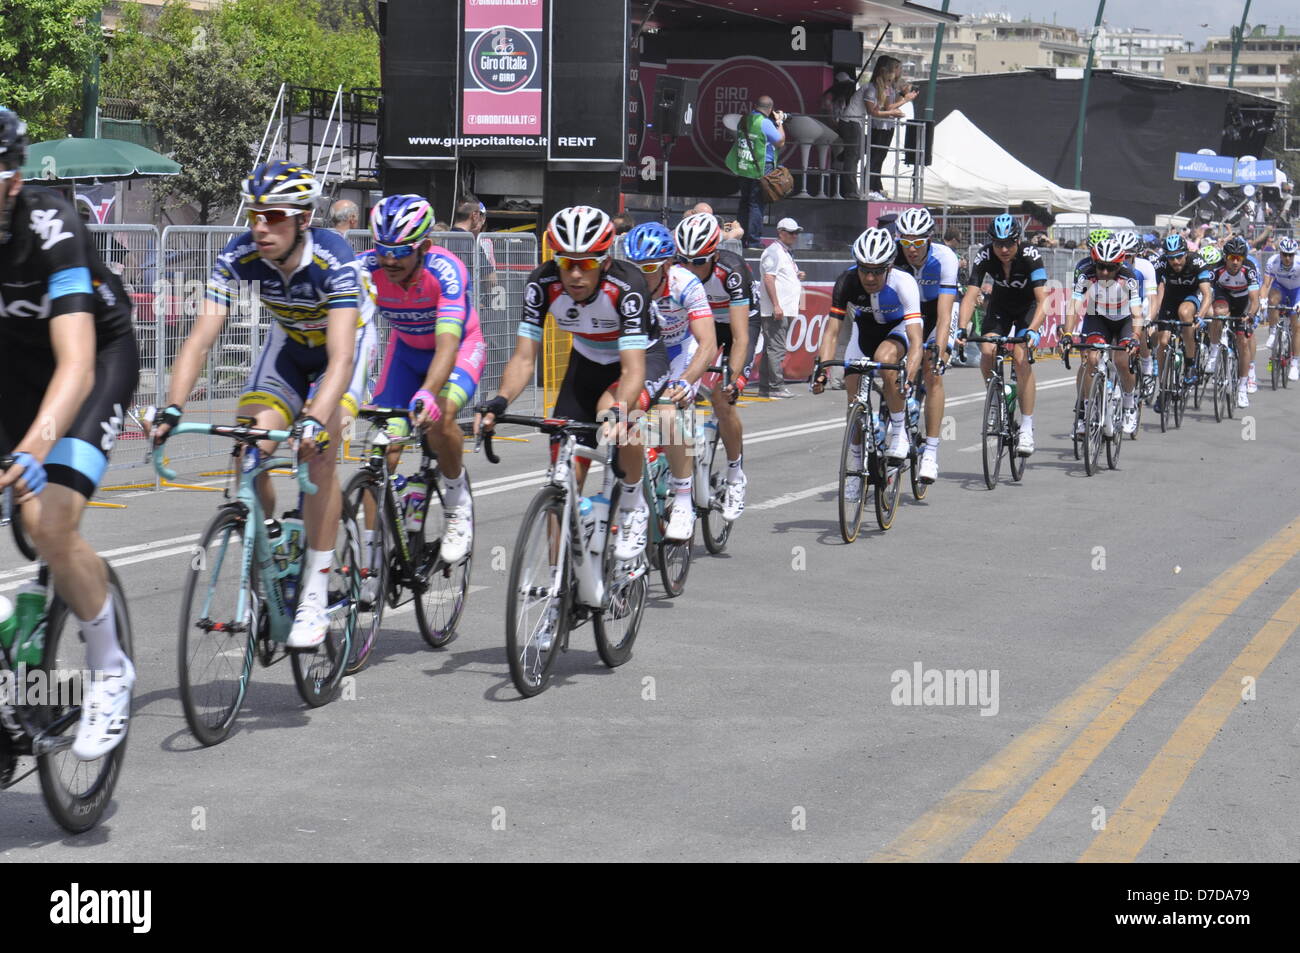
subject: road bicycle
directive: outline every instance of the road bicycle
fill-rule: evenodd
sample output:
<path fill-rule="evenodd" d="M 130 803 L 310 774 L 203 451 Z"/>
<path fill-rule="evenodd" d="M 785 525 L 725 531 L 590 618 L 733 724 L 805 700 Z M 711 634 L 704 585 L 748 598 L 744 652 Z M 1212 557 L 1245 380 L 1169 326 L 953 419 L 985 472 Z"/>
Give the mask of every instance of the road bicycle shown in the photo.
<path fill-rule="evenodd" d="M 1278 313 L 1278 320 L 1273 332 L 1274 338 L 1270 353 L 1269 367 L 1272 387 L 1275 391 L 1280 387 L 1284 389 L 1289 386 L 1288 370 L 1295 355 L 1291 331 L 1291 316 L 1300 311 L 1300 304 L 1287 307 L 1270 304 L 1270 308 Z"/>
<path fill-rule="evenodd" d="M 847 409 L 845 430 L 841 451 L 838 493 L 838 507 L 841 536 L 847 544 L 854 542 L 859 534 L 868 488 L 872 489 L 877 524 L 883 532 L 889 530 L 893 523 L 903 478 L 903 469 L 912 463 L 908 460 L 894 460 L 886 456 L 888 415 L 885 406 L 882 383 L 878 376 L 883 370 L 906 374 L 906 364 L 859 359 L 855 360 L 817 361 L 813 373 L 814 381 L 826 368 L 843 367 L 846 375 L 859 374 L 859 387 Z"/>
<path fill-rule="evenodd" d="M 1235 415 L 1235 405 L 1240 377 L 1239 372 L 1236 341 L 1238 329 L 1242 327 L 1243 318 L 1225 317 L 1223 331 L 1220 342 L 1221 346 L 1211 384 L 1213 407 L 1216 422 L 1221 422 L 1225 414 L 1231 420 Z"/>
<path fill-rule="evenodd" d="M 78 622 L 64 601 L 56 594 L 46 601 L 36 590 L 20 593 L 12 640 L 0 641 L 0 789 L 8 789 L 38 771 L 43 799 L 52 817 L 62 828 L 74 834 L 88 831 L 100 821 L 111 801 L 121 770 L 130 731 L 106 756 L 90 761 L 81 761 L 70 751 L 81 716 L 80 700 L 89 680 Z M 50 571 L 32 547 L 12 506 L 12 491 L 4 492 L 0 526 L 10 523 L 17 548 L 27 560 L 37 561 L 36 583 L 49 593 Z M 113 600 L 118 641 L 123 654 L 133 659 L 133 635 L 126 596 L 115 570 L 106 564 L 108 589 Z M 0 459 L 0 470 L 6 470 L 14 462 L 11 456 Z M 35 758 L 35 766 L 22 770 L 25 758 Z"/>
<path fill-rule="evenodd" d="M 692 495 L 706 548 L 710 554 L 718 555 L 725 551 L 734 524 L 723 517 L 723 503 L 726 491 L 727 475 L 727 462 L 725 454 L 719 455 L 720 433 L 716 415 L 710 414 L 700 423 L 691 427 L 696 441 L 694 459 Z M 719 389 L 726 391 L 732 384 L 732 374 L 729 364 L 707 367 L 706 374 L 720 374 Z"/>
<path fill-rule="evenodd" d="M 615 481 L 616 444 L 597 450 L 578 443 L 578 437 L 596 434 L 603 425 L 560 418 L 544 418 L 505 414 L 496 416 L 496 424 L 516 424 L 550 435 L 556 454 L 545 481 L 526 509 L 513 550 L 508 580 L 506 615 L 507 656 L 513 683 L 522 696 L 533 697 L 546 689 L 559 652 L 567 651 L 571 630 L 590 619 L 599 657 L 610 668 L 627 663 L 640 627 L 648 590 L 646 553 L 627 561 L 614 556 L 616 534 L 609 530 L 618 512 L 620 481 Z M 576 470 L 580 460 L 604 464 L 601 491 L 593 496 L 581 497 Z M 482 449 L 490 463 L 500 462 L 493 450 L 491 432 L 481 432 Z"/>
<path fill-rule="evenodd" d="M 1071 427 L 1075 458 L 1079 459 L 1081 451 L 1087 476 L 1093 476 L 1099 468 L 1101 447 L 1105 446 L 1108 469 L 1116 470 L 1124 441 L 1122 391 L 1117 367 L 1112 357 L 1114 351 L 1130 352 L 1132 345 L 1126 342 L 1117 345 L 1074 342 L 1062 342 L 1061 349 L 1066 370 L 1070 369 L 1069 351 L 1097 351 L 1101 355 L 1098 365 L 1094 370 L 1081 407 L 1076 405 L 1075 426 Z M 1077 423 L 1080 418 L 1084 423 L 1084 433 L 1079 435 Z"/>
<path fill-rule="evenodd" d="M 1017 380 L 1014 361 L 1014 346 L 1028 342 L 1028 335 L 1022 334 L 1017 336 L 989 335 L 967 338 L 970 343 L 991 343 L 997 346 L 992 372 L 987 382 L 982 421 L 982 458 L 985 483 L 989 490 L 996 489 L 1004 454 L 1007 459 L 1012 482 L 1018 482 L 1022 479 L 1027 458 L 1019 455 L 1017 449 L 1021 430 Z M 1029 353 L 1029 362 L 1034 363 L 1032 349 Z"/>
<path fill-rule="evenodd" d="M 372 422 L 363 464 L 344 487 L 344 499 L 361 527 L 373 531 L 373 540 L 361 569 L 361 595 L 358 607 L 358 625 L 347 675 L 359 672 L 368 662 L 382 624 L 385 608 L 396 609 L 413 600 L 418 629 L 423 639 L 433 648 L 442 648 L 454 641 L 469 591 L 473 556 L 472 547 L 462 560 L 450 565 L 439 556 L 443 525 L 444 480 L 437 459 L 420 439 L 421 460 L 415 472 L 407 477 L 388 472 L 386 457 L 391 449 L 411 440 L 407 409 L 361 407 L 357 418 Z M 403 502 L 402 491 L 411 482 L 425 486 L 423 499 Z M 466 489 L 470 491 L 469 471 L 465 471 Z"/>
<path fill-rule="evenodd" d="M 1159 359 L 1159 380 L 1158 395 L 1153 409 L 1159 414 L 1162 433 L 1168 431 L 1171 420 L 1175 429 L 1181 428 L 1187 400 L 1195 387 L 1187 384 L 1185 347 L 1180 328 L 1193 326 L 1194 322 L 1185 322 L 1175 319 L 1160 319 L 1157 323 L 1157 330 L 1170 332 L 1170 339 Z"/>
<path fill-rule="evenodd" d="M 206 746 L 218 744 L 230 734 L 245 697 L 255 658 L 265 667 L 289 657 L 300 696 L 311 708 L 325 705 L 335 697 L 352 655 L 361 585 L 362 543 L 353 512 L 345 500 L 335 543 L 327 602 L 330 624 L 324 641 L 313 649 L 288 649 L 286 644 L 293 622 L 306 541 L 298 509 L 286 512 L 280 521 L 266 518 L 254 483 L 260 475 L 287 465 L 296 479 L 301 495 L 317 491 L 297 457 L 299 431 L 254 429 L 252 418 L 240 418 L 236 426 L 181 422 L 168 435 L 169 440 L 185 434 L 211 435 L 232 440 L 234 500 L 229 492 L 197 542 L 181 599 L 178 660 L 180 692 L 187 722 L 196 738 Z M 264 456 L 256 443 L 292 441 L 292 460 Z M 175 473 L 162 462 L 162 453 L 154 450 L 154 467 L 164 479 L 175 480 Z"/>

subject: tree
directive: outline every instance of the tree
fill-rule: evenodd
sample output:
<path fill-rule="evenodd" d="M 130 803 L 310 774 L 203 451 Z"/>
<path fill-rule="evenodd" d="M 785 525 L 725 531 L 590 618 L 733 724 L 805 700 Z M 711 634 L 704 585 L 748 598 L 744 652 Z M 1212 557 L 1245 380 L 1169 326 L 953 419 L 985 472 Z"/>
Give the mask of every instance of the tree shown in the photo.
<path fill-rule="evenodd" d="M 1293 78 L 1288 87 L 1285 98 L 1289 104 L 1289 115 L 1288 126 L 1285 132 L 1285 143 L 1293 150 L 1300 149 L 1300 55 L 1290 61 L 1289 70 Z M 1279 163 L 1293 183 L 1300 180 L 1300 152 L 1293 151 L 1287 152 L 1278 147 L 1277 152 Z"/>
<path fill-rule="evenodd" d="M 253 163 L 253 145 L 259 138 L 272 102 L 264 89 L 236 67 L 250 54 L 212 32 L 199 30 L 187 51 L 146 68 L 143 95 L 145 119 L 163 130 L 173 158 L 182 165 L 183 173 L 161 179 L 155 186 L 158 197 L 199 206 L 199 224 L 208 224 L 213 211 L 237 204 L 240 184 Z"/>
<path fill-rule="evenodd" d="M 21 0 L 0 5 L 0 103 L 13 110 L 28 123 L 31 141 L 59 138 L 68 133 L 80 134 L 79 118 L 83 76 L 102 52 L 102 36 L 88 22 L 102 6 L 101 0 Z"/>

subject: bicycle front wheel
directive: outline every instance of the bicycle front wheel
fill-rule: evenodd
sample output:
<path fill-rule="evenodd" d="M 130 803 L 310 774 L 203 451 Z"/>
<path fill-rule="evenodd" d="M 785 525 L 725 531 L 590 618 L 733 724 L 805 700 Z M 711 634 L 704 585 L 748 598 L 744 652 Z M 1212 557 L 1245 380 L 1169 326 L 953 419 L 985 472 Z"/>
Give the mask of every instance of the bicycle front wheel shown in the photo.
<path fill-rule="evenodd" d="M 982 451 L 983 469 L 986 486 L 989 490 L 995 489 L 1000 472 L 1003 446 L 1005 404 L 1001 380 L 995 374 L 988 382 L 982 420 Z"/>
<path fill-rule="evenodd" d="M 506 612 L 506 648 L 511 678 L 517 690 L 525 697 L 535 696 L 547 687 L 552 669 L 566 636 L 571 599 L 568 542 L 563 531 L 565 492 L 558 487 L 548 485 L 542 488 L 531 502 L 520 525 L 509 572 Z"/>
<path fill-rule="evenodd" d="M 1086 411 L 1084 458 L 1085 471 L 1088 476 L 1094 475 L 1099 467 L 1101 445 L 1105 438 L 1103 424 L 1106 411 L 1104 396 L 1104 378 L 1099 370 L 1095 370 Z"/>
<path fill-rule="evenodd" d="M 48 809 L 58 824 L 70 833 L 82 833 L 98 823 L 111 800 L 120 773 L 128 738 L 124 737 L 108 754 L 92 761 L 80 761 L 70 751 L 79 721 L 85 666 L 84 649 L 79 639 L 72 635 L 79 627 L 66 605 L 56 596 L 48 611 L 46 638 L 42 659 L 46 688 L 51 694 L 37 710 L 37 723 L 47 730 L 53 748 L 37 756 L 42 795 Z M 133 637 L 127 602 L 119 580 L 112 568 L 108 566 L 108 590 L 112 598 L 118 642 L 123 653 L 133 660 Z"/>
<path fill-rule="evenodd" d="M 1235 418 L 1236 399 L 1240 380 L 1237 365 L 1237 357 L 1235 352 L 1231 353 L 1225 352 L 1223 359 L 1231 363 L 1226 367 L 1225 384 L 1223 399 L 1226 409 L 1226 416 L 1230 419 Z"/>
<path fill-rule="evenodd" d="M 879 450 L 868 459 L 874 459 L 874 464 L 869 462 L 868 469 L 874 468 L 876 475 L 876 483 L 874 497 L 874 505 L 878 525 L 882 531 L 887 531 L 892 527 L 902 486 L 902 467 L 892 462 Z"/>
<path fill-rule="evenodd" d="M 345 674 L 352 675 L 361 671 L 367 664 L 381 628 L 385 609 L 389 575 L 388 569 L 389 531 L 388 524 L 382 509 L 382 493 L 372 472 L 364 470 L 352 476 L 344 492 L 344 498 L 356 516 L 362 533 L 361 595 L 351 656 Z M 373 519 L 372 543 L 367 546 L 364 541 L 366 519 Z"/>
<path fill-rule="evenodd" d="M 446 520 L 439 507 L 430 502 L 423 538 L 430 541 L 423 544 L 423 553 L 415 569 L 426 588 L 415 596 L 415 608 L 418 626 L 422 636 L 431 647 L 437 649 L 445 647 L 456 639 L 458 622 L 464 611 L 469 589 L 473 556 L 473 543 L 463 559 L 453 565 L 440 558 L 440 541 Z M 469 474 L 465 469 L 465 492 L 470 495 L 471 519 L 472 523 L 474 510 Z"/>
<path fill-rule="evenodd" d="M 328 586 L 327 605 L 329 624 L 324 640 L 312 650 L 291 650 L 290 655 L 295 681 L 300 695 L 309 707 L 321 707 L 333 700 L 344 677 L 347 665 L 352 656 L 352 645 L 356 633 L 361 591 L 361 567 L 364 563 L 364 546 L 353 509 L 345 499 L 335 539 L 333 565 Z"/>
<path fill-rule="evenodd" d="M 866 451 L 865 444 L 869 423 L 865 408 L 855 403 L 849 413 L 842 445 L 838 494 L 838 506 L 841 535 L 846 543 L 853 543 L 861 529 L 865 495 L 867 491 L 865 468 L 858 461 L 865 458 Z M 858 446 L 858 455 L 854 455 L 853 446 Z"/>
<path fill-rule="evenodd" d="M 597 650 L 603 662 L 611 668 L 620 666 L 630 659 L 633 645 L 639 631 L 648 591 L 648 568 L 644 554 L 631 561 L 618 561 L 614 555 L 616 536 L 612 531 L 607 538 L 603 562 L 604 594 L 601 608 L 592 613 L 592 623 Z M 618 491 L 610 502 L 611 514 L 616 513 Z"/>
<path fill-rule="evenodd" d="M 733 525 L 724 519 L 722 513 L 723 500 L 726 487 L 726 471 L 725 446 L 721 443 L 720 436 L 715 429 L 711 440 L 708 479 L 708 494 L 709 504 L 702 520 L 702 535 L 708 552 L 716 555 L 722 553 L 726 548 Z"/>

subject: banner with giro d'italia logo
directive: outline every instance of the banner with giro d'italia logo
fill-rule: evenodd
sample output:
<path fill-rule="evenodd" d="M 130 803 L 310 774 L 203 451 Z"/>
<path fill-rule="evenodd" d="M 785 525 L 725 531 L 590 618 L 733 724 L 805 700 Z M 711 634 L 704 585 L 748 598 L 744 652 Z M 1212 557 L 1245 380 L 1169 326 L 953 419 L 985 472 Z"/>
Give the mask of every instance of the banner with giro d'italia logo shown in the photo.
<path fill-rule="evenodd" d="M 462 119 L 463 145 L 471 149 L 512 151 L 519 148 L 535 148 L 544 144 L 544 42 L 545 0 L 464 0 L 464 53 Z"/>

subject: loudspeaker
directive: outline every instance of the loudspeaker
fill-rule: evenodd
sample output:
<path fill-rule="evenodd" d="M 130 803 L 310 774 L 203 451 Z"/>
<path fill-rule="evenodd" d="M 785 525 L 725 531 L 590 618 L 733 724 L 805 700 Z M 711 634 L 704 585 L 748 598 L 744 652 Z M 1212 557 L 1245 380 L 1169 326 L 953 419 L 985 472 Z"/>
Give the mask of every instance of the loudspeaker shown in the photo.
<path fill-rule="evenodd" d="M 689 135 L 693 128 L 700 83 L 698 79 L 661 74 L 656 77 L 654 89 L 654 131 L 660 136 L 684 137 Z"/>
<path fill-rule="evenodd" d="M 861 32 L 845 30 L 833 30 L 831 34 L 831 50 L 830 61 L 834 67 L 848 67 L 855 76 L 862 66 L 863 56 L 863 36 Z"/>

